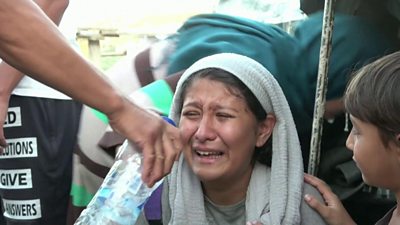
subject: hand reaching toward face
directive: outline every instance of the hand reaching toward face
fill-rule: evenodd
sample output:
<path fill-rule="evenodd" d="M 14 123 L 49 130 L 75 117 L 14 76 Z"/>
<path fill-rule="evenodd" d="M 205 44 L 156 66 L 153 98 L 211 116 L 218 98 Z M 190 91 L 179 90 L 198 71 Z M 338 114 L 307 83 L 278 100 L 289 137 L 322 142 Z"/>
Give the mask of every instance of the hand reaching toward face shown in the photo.
<path fill-rule="evenodd" d="M 142 150 L 144 161 L 142 176 L 143 181 L 150 187 L 154 185 L 159 180 L 170 172 L 173 164 L 180 154 L 182 147 L 178 128 L 175 127 L 166 122 L 159 116 L 134 105 L 129 100 L 125 100 L 122 108 L 114 113 L 107 115 L 111 126 L 114 130 L 127 138 Z"/>

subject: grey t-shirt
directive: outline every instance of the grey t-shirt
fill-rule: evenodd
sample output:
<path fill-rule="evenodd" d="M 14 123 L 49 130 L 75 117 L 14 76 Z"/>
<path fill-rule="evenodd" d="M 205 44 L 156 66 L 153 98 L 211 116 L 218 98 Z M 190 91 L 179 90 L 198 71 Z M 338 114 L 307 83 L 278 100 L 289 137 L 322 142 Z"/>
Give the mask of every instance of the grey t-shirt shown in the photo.
<path fill-rule="evenodd" d="M 210 222 L 210 225 L 214 223 L 220 225 L 230 224 L 234 224 L 245 225 L 247 221 L 245 221 L 245 200 L 231 206 L 220 206 L 213 204 L 210 202 L 205 201 L 205 205 L 207 213 L 207 216 L 211 216 L 213 223 Z M 303 200 L 300 207 L 301 219 L 301 225 L 325 225 L 326 223 L 319 214 L 315 211 Z M 303 196 L 306 194 L 310 194 L 318 199 L 323 203 L 323 199 L 319 192 L 313 187 L 310 185 L 305 183 L 303 189 Z M 171 215 L 170 208 L 168 201 L 168 194 L 163 193 L 163 219 L 168 221 Z M 143 212 L 136 224 L 137 225 L 148 225 L 148 224 L 144 217 Z M 164 191 L 168 191 L 168 188 L 164 187 Z"/>
<path fill-rule="evenodd" d="M 219 206 L 211 202 L 209 199 L 205 198 L 205 205 L 207 220 L 209 221 L 209 225 L 242 225 L 246 224 L 245 212 L 245 200 L 242 201 L 234 205 L 228 206 Z M 303 200 L 301 203 L 301 207 L 300 211 L 301 215 L 301 225 L 322 225 L 326 224 L 320 215 L 316 212 Z M 303 196 L 306 194 L 310 194 L 316 197 L 322 202 L 323 200 L 319 192 L 315 188 L 308 184 L 304 184 L 303 192 Z"/>
<path fill-rule="evenodd" d="M 301 225 L 323 225 L 327 224 L 319 214 L 306 203 L 303 198 L 303 200 L 301 203 L 300 214 L 301 212 Z M 324 202 L 324 201 L 319 191 L 312 186 L 306 183 L 304 183 L 303 190 L 303 197 L 305 194 L 309 194 L 313 196 L 319 200 L 319 201 Z"/>
<path fill-rule="evenodd" d="M 204 201 L 204 202 L 207 220 L 209 224 L 210 225 L 242 225 L 246 224 L 245 217 L 245 199 L 233 205 L 218 205 L 214 203 L 209 199 L 205 196 Z"/>

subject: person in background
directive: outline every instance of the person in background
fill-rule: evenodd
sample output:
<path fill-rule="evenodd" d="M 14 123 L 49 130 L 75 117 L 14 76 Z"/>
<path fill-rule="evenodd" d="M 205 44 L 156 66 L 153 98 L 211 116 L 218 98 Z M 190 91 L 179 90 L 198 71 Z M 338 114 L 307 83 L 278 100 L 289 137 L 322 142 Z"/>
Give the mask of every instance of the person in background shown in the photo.
<path fill-rule="evenodd" d="M 346 110 L 350 115 L 353 127 L 348 137 L 346 144 L 353 154 L 353 159 L 360 170 L 365 183 L 372 186 L 388 189 L 394 193 L 396 197 L 397 203 L 385 216 L 376 223 L 377 225 L 400 224 L 400 215 L 398 211 L 398 205 L 400 201 L 400 195 L 399 191 L 400 187 L 400 156 L 400 92 L 397 90 L 400 85 L 400 52 L 396 52 L 379 59 L 365 66 L 358 71 L 350 82 L 345 93 L 344 102 Z M 320 191 L 324 198 L 324 202 L 319 201 L 311 195 L 305 195 L 305 199 L 309 205 L 317 211 L 325 219 L 328 224 L 335 225 L 356 224 L 351 217 L 346 211 L 338 197 L 334 194 L 326 183 L 319 179 L 310 175 L 305 175 L 305 181 L 314 186 Z"/>
<path fill-rule="evenodd" d="M 138 145 L 142 149 L 144 157 L 143 180 L 150 186 L 170 171 L 175 158 L 180 151 L 181 147 L 180 137 L 176 128 L 128 100 L 110 85 L 104 77 L 102 73 L 71 48 L 66 40 L 54 24 L 35 3 L 29 0 L 18 0 L 14 1 L 0 0 L 0 57 L 5 61 L 22 72 L 41 82 L 58 90 L 79 101 L 104 113 L 108 118 L 113 129 Z M 2 128 L 0 131 L 0 146 L 5 149 L 6 143 Z M 0 118 L 5 121 L 6 110 L 2 109 L 0 113 Z M 161 167 L 155 159 L 164 161 L 165 166 Z M 143 121 L 147 121 L 144 127 Z"/>
<path fill-rule="evenodd" d="M 8 144 L 0 156 L 0 176 L 5 177 L 10 177 L 10 182 L 2 181 L 0 192 L 3 205 L 3 214 L 8 224 L 22 223 L 27 224 L 66 224 L 67 207 L 72 175 L 72 153 L 75 145 L 81 109 L 81 104 L 72 100 L 67 96 L 26 76 L 3 61 L 0 65 L 0 104 L 1 110 L 8 109 L 3 131 Z M 68 5 L 69 0 L 34 0 L 56 25 L 58 25 Z M 12 182 L 13 177 L 20 178 Z"/>

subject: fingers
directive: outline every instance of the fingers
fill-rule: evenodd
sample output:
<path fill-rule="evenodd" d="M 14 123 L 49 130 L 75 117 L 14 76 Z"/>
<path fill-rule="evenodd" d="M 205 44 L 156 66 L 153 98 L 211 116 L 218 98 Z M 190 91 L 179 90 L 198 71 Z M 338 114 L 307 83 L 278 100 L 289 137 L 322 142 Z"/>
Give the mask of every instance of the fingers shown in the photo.
<path fill-rule="evenodd" d="M 154 164 L 150 173 L 149 187 L 153 186 L 156 182 L 162 178 L 167 173 L 164 173 L 164 165 L 165 157 L 163 151 L 163 145 L 162 140 L 157 140 L 155 144 L 155 155 Z"/>
<path fill-rule="evenodd" d="M 330 225 L 355 224 L 354 222 L 343 206 L 340 200 L 333 192 L 327 184 L 322 180 L 314 176 L 305 173 L 304 177 L 304 181 L 315 187 L 321 194 L 325 202 L 321 202 L 316 198 L 309 194 L 305 194 L 304 199 L 308 205 L 321 215 L 324 220 Z"/>
<path fill-rule="evenodd" d="M 340 200 L 327 184 L 322 180 L 314 176 L 307 174 L 304 175 L 304 180 L 308 183 L 315 187 L 321 194 L 327 206 L 334 206 L 341 205 L 341 201 Z"/>
<path fill-rule="evenodd" d="M 181 149 L 181 143 L 178 129 L 164 121 L 160 116 L 155 113 L 144 110 L 127 101 L 126 101 L 125 107 L 118 111 L 107 115 L 111 126 L 116 131 L 127 138 L 138 146 L 138 150 L 142 152 L 143 156 L 142 167 L 142 179 L 148 186 L 152 186 L 165 175 L 169 173 L 172 167 L 173 163 Z"/>
<path fill-rule="evenodd" d="M 3 131 L 1 128 L 0 135 L 0 154 L 2 154 L 7 145 L 6 140 L 3 133 Z"/>
<path fill-rule="evenodd" d="M 312 175 L 305 173 L 304 176 L 304 180 L 308 183 L 317 188 L 318 186 L 322 186 L 326 183 L 324 181 Z"/>
<path fill-rule="evenodd" d="M 148 149 L 144 149 L 143 153 L 144 159 L 144 165 L 142 173 L 142 177 L 143 179 L 149 187 L 153 186 L 156 182 L 166 175 L 170 173 L 172 167 L 174 162 L 178 157 L 181 150 L 182 145 L 180 140 L 179 131 L 177 128 L 163 121 L 163 129 L 158 130 L 159 134 L 157 139 L 153 142 L 153 145 L 148 147 Z"/>
<path fill-rule="evenodd" d="M 148 146 L 144 146 L 142 150 L 143 157 L 142 166 L 142 180 L 150 187 L 152 187 L 154 182 L 151 178 L 151 174 L 152 168 L 155 163 L 156 158 L 154 153 L 155 151 L 152 145 L 146 145 Z"/>
<path fill-rule="evenodd" d="M 175 150 L 175 159 L 173 160 L 178 161 L 179 159 L 181 151 L 182 153 L 183 148 L 183 144 L 181 140 L 181 138 L 179 132 L 176 132 L 178 133 L 173 136 L 175 136 L 172 141 L 174 152 Z"/>
<path fill-rule="evenodd" d="M 315 187 L 321 194 L 324 199 L 325 203 L 322 203 L 312 196 L 313 195 L 306 194 L 304 198 L 308 205 L 315 210 L 320 214 L 323 216 L 326 214 L 328 209 L 326 208 L 327 206 L 328 205 L 324 204 L 328 202 L 327 196 L 331 191 L 329 187 L 325 182 L 318 178 L 314 176 L 308 174 L 304 174 L 304 181 Z"/>
<path fill-rule="evenodd" d="M 328 210 L 325 204 L 322 203 L 315 198 L 311 195 L 310 194 L 306 194 L 304 197 L 304 199 L 310 207 L 314 209 L 316 211 L 323 217 L 327 214 L 327 210 Z"/>
<path fill-rule="evenodd" d="M 6 140 L 4 137 L 1 137 L 0 140 L 0 148 L 6 148 L 7 145 Z"/>
<path fill-rule="evenodd" d="M 329 195 L 330 193 L 334 194 L 333 193 L 328 185 L 322 180 L 314 176 L 308 174 L 304 174 L 304 180 L 308 183 L 316 188 L 324 197 L 325 199 L 325 195 Z"/>
<path fill-rule="evenodd" d="M 176 146 L 175 142 L 179 141 L 181 139 L 175 139 L 175 137 L 170 137 L 169 134 L 171 131 L 172 135 L 174 133 L 176 128 L 172 126 L 168 125 L 166 129 L 170 132 L 167 132 L 168 135 L 164 135 L 163 138 L 165 157 L 163 170 L 165 174 L 169 173 L 172 167 L 174 162 L 175 162 L 179 155 L 180 150 L 179 146 Z"/>

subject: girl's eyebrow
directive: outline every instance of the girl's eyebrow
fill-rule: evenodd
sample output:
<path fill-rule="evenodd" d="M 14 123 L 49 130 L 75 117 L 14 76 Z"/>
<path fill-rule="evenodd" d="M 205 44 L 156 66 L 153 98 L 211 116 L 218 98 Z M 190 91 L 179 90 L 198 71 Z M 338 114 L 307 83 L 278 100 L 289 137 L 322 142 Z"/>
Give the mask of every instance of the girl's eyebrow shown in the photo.
<path fill-rule="evenodd" d="M 213 109 L 219 110 L 217 109 L 223 109 L 230 110 L 235 112 L 239 112 L 239 110 L 233 107 L 231 107 L 227 104 L 223 105 L 217 104 L 212 104 Z M 200 107 L 200 103 L 199 103 L 196 101 L 190 101 L 187 103 L 183 104 L 182 108 L 189 107 Z"/>
<path fill-rule="evenodd" d="M 200 106 L 198 105 L 200 104 L 195 101 L 190 101 L 185 103 L 181 106 L 184 107 L 191 107 L 189 106 L 195 107 Z"/>

